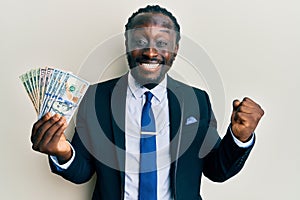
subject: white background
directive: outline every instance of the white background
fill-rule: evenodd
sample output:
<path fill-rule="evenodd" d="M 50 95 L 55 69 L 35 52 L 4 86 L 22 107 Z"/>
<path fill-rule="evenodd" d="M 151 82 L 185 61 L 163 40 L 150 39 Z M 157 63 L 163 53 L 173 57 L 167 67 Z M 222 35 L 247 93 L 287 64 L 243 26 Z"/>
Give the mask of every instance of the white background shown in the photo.
<path fill-rule="evenodd" d="M 51 173 L 49 169 L 46 156 L 33 152 L 29 138 L 32 125 L 36 119 L 33 107 L 18 77 L 21 74 L 32 68 L 48 65 L 57 66 L 63 69 L 77 72 L 89 53 L 99 44 L 111 36 L 122 32 L 129 16 L 140 7 L 144 7 L 148 3 L 161 5 L 168 8 L 177 18 L 182 28 L 182 34 L 190 38 L 204 48 L 214 63 L 222 79 L 225 90 L 225 125 L 229 122 L 232 99 L 250 96 L 262 105 L 266 113 L 256 131 L 257 142 L 242 172 L 227 182 L 220 184 L 212 183 L 204 177 L 201 192 L 204 199 L 277 199 L 299 199 L 300 159 L 299 152 L 299 121 L 300 83 L 299 79 L 300 55 L 300 3 L 296 0 L 254 0 L 250 1 L 238 0 L 219 1 L 215 0 L 205 1 L 176 1 L 172 0 L 156 1 L 128 0 L 117 1 L 51 0 L 42 1 L 38 0 L 17 1 L 13 0 L 0 0 L 0 41 L 1 93 L 0 104 L 1 108 L 0 173 L 0 199 L 44 199 L 69 199 L 76 200 L 89 199 L 93 189 L 93 182 L 81 185 L 74 185 Z M 220 108 L 215 110 L 220 126 L 220 132 L 225 129 Z M 179 60 L 175 69 L 185 71 Z M 215 109 L 221 106 L 213 105 Z"/>

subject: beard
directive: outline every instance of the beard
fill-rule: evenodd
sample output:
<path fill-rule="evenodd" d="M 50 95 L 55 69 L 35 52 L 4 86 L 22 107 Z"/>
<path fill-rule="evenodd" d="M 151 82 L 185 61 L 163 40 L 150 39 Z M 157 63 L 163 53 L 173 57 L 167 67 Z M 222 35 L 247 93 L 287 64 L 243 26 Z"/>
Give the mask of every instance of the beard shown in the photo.
<path fill-rule="evenodd" d="M 136 81 L 140 84 L 150 89 L 154 88 L 157 85 L 163 80 L 166 74 L 169 70 L 170 69 L 172 64 L 175 57 L 172 57 L 172 59 L 167 64 L 165 59 L 159 59 L 161 60 L 155 59 L 145 59 L 143 58 L 139 59 L 139 58 L 135 59 L 129 54 L 131 53 L 127 53 L 127 60 L 130 68 L 130 72 Z M 142 64 L 140 63 L 149 63 L 152 62 L 157 62 L 158 66 L 157 68 L 153 69 L 148 69 Z"/>
<path fill-rule="evenodd" d="M 140 67 L 138 66 L 135 67 L 130 69 L 130 72 L 136 81 L 140 84 L 144 86 L 149 89 L 151 89 L 158 85 L 163 79 L 164 79 L 165 75 L 170 68 L 170 67 L 163 65 L 161 65 L 159 71 L 155 74 L 145 72 L 141 71 Z"/>

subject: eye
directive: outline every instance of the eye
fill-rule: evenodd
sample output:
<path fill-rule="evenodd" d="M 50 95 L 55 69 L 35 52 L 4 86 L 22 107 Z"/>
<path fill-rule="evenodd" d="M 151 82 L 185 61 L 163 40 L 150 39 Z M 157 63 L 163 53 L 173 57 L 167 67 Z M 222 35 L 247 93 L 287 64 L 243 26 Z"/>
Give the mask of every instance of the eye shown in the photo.
<path fill-rule="evenodd" d="M 135 40 L 137 41 L 135 42 L 138 48 L 139 47 L 145 47 L 146 46 L 148 42 L 146 40 L 142 39 L 137 39 L 139 40 Z"/>
<path fill-rule="evenodd" d="M 160 41 L 157 41 L 156 45 L 158 48 L 162 48 L 168 46 L 168 42 L 163 40 L 158 40 Z"/>

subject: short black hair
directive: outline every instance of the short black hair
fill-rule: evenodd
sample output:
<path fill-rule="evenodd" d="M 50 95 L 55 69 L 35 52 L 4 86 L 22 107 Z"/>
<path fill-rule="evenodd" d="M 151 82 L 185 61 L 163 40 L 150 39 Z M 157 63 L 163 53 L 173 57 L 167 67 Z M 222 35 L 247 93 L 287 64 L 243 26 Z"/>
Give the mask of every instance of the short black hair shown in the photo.
<path fill-rule="evenodd" d="M 136 12 L 133 13 L 128 19 L 128 21 L 126 25 L 125 26 L 125 30 L 127 31 L 133 28 L 133 24 L 132 24 L 134 17 L 138 15 L 138 14 L 145 13 L 160 13 L 170 18 L 172 21 L 174 25 L 174 29 L 177 33 L 176 40 L 177 44 L 179 41 L 181 36 L 180 35 L 180 26 L 177 21 L 177 20 L 173 15 L 173 14 L 166 9 L 161 7 L 158 5 L 147 5 L 146 7 L 142 8 L 141 8 Z"/>

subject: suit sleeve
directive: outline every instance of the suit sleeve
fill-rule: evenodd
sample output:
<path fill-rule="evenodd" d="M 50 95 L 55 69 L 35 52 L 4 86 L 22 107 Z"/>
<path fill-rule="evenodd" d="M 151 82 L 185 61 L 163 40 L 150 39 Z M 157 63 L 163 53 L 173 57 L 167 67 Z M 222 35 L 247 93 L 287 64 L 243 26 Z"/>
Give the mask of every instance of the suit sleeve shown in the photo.
<path fill-rule="evenodd" d="M 217 131 L 217 125 L 216 120 L 212 111 L 208 96 L 207 97 L 208 107 L 210 110 L 210 118 L 208 130 L 206 136 L 206 142 L 216 141 L 214 147 L 207 154 L 203 155 L 204 159 L 203 168 L 203 172 L 206 177 L 215 182 L 223 182 L 237 174 L 242 168 L 252 149 L 254 144 L 247 148 L 242 148 L 237 145 L 234 141 L 229 128 L 228 127 L 227 131 L 225 135 L 221 140 Z"/>

